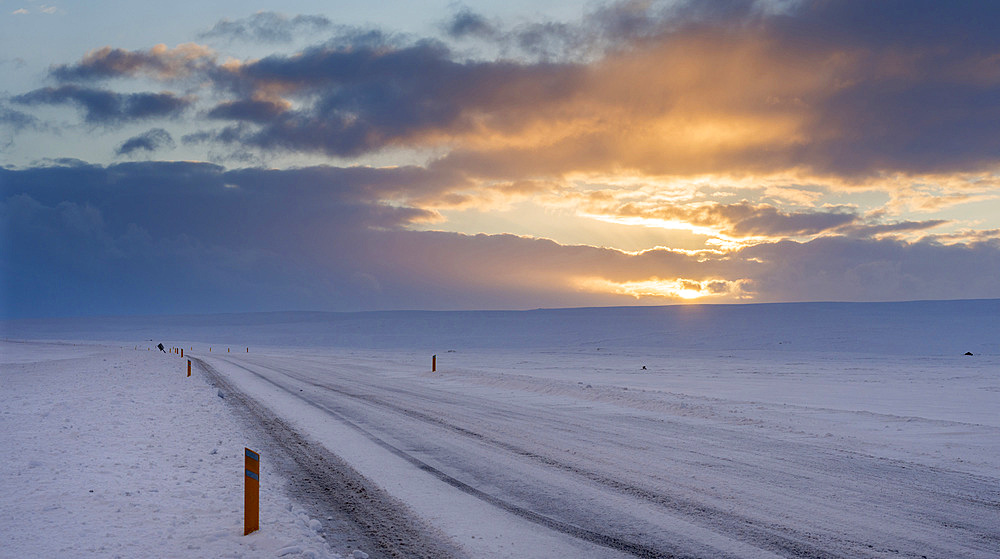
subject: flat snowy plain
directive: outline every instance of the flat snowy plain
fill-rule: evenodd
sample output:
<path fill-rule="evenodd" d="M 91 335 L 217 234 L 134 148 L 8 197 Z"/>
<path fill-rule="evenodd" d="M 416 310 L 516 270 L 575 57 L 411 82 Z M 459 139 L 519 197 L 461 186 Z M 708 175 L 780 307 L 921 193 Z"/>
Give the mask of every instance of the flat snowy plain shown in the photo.
<path fill-rule="evenodd" d="M 455 556 L 482 557 L 1000 557 L 1000 300 L 869 304 L 804 304 L 548 310 L 517 312 L 284 313 L 8 321 L 3 325 L 0 383 L 0 442 L 8 458 L 0 473 L 5 495 L 0 503 L 0 557 L 328 557 Z M 262 454 L 261 531 L 242 537 L 243 446 Z M 185 348 L 185 358 L 146 349 L 158 343 Z"/>

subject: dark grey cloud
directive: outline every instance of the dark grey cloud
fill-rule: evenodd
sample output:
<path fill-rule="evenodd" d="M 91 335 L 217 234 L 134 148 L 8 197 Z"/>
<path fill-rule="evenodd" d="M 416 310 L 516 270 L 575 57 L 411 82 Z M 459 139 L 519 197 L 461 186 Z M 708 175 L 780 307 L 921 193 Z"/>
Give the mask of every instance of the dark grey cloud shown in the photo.
<path fill-rule="evenodd" d="M 574 82 L 580 78 L 580 68 L 571 65 L 553 64 L 525 65 L 513 62 L 455 62 L 449 49 L 439 42 L 425 41 L 401 49 L 317 47 L 291 57 L 273 56 L 245 65 L 232 78 L 250 92 L 274 86 L 293 90 L 291 95 L 316 101 L 302 110 L 282 111 L 277 105 L 251 101 L 237 101 L 219 106 L 212 116 L 263 124 L 251 132 L 228 129 L 216 138 L 221 141 L 238 141 L 267 149 L 316 150 L 335 155 L 358 155 L 398 143 L 421 144 L 421 135 L 435 133 L 460 133 L 482 124 L 479 118 L 484 115 L 506 126 L 516 126 L 517 115 L 541 104 L 552 104 L 575 91 Z"/>
<path fill-rule="evenodd" d="M 118 93 L 109 90 L 90 88 L 70 84 L 56 87 L 41 88 L 12 98 L 13 102 L 28 106 L 70 104 L 83 109 L 85 122 L 95 124 L 114 125 L 129 121 L 178 116 L 191 105 L 191 101 L 168 92 L 162 93 Z"/>
<path fill-rule="evenodd" d="M 41 126 L 41 122 L 35 117 L 26 113 L 16 110 L 0 104 L 0 126 L 5 126 L 17 131 L 30 128 L 37 128 Z"/>
<path fill-rule="evenodd" d="M 273 43 L 287 43 L 304 34 L 315 33 L 333 28 L 333 24 L 329 19 L 321 15 L 297 15 L 292 17 L 274 12 L 258 12 L 250 16 L 236 20 L 223 19 L 215 24 L 212 29 L 201 34 L 201 38 L 225 38 L 233 40 Z"/>
<path fill-rule="evenodd" d="M 163 128 L 154 128 L 136 136 L 130 138 L 121 144 L 116 151 L 116 155 L 128 155 L 138 150 L 143 150 L 149 152 L 153 152 L 162 148 L 170 148 L 176 146 L 171 134 Z"/>

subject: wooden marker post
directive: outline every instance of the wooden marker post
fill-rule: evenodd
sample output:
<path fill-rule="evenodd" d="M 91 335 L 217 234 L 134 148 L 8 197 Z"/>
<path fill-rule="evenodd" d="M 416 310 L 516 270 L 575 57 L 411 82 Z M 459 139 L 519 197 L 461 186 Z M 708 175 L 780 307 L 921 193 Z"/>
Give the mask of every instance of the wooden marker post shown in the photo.
<path fill-rule="evenodd" d="M 259 454 L 245 447 L 245 498 L 244 535 L 247 535 L 259 529 Z"/>
<path fill-rule="evenodd" d="M 190 377 L 191 375 L 191 360 L 188 360 L 187 363 L 187 377 Z"/>
<path fill-rule="evenodd" d="M 436 354 L 432 356 L 432 372 L 435 372 L 436 370 Z"/>
<path fill-rule="evenodd" d="M 180 355 L 183 359 L 184 355 L 184 351 L 182 347 L 180 351 Z"/>

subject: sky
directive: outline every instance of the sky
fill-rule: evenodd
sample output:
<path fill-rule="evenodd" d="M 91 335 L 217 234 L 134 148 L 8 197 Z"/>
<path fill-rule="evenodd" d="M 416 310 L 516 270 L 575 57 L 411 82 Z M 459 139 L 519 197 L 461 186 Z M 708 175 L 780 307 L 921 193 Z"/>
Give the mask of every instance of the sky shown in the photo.
<path fill-rule="evenodd" d="M 991 2 L 779 0 L 572 2 L 399 2 L 240 1 L 160 3 L 0 0 L 0 318 L 292 310 L 476 309 L 807 301 L 877 301 L 1000 297 L 1000 33 L 1000 5 Z"/>

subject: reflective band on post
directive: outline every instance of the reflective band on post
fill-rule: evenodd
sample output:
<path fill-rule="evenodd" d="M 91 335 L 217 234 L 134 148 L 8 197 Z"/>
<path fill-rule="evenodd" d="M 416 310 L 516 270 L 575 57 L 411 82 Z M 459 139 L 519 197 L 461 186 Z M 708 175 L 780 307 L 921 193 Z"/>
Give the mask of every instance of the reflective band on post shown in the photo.
<path fill-rule="evenodd" d="M 260 455 L 249 449 L 245 449 L 245 456 L 254 460 L 258 461 L 260 460 L 259 456 Z"/>
<path fill-rule="evenodd" d="M 249 470 L 245 470 L 245 475 L 255 480 L 259 481 L 259 476 L 255 473 Z"/>

